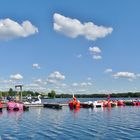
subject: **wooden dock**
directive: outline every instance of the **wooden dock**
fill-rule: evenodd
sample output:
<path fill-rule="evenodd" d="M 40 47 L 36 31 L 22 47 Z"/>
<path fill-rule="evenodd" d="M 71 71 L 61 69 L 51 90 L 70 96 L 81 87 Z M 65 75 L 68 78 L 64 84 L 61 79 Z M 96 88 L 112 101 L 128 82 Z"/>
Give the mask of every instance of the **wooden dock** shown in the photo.
<path fill-rule="evenodd" d="M 30 107 L 42 107 L 55 108 L 62 108 L 64 106 L 68 106 L 68 104 L 66 103 L 47 103 L 35 104 L 29 103 L 31 104 L 24 104 L 25 106 Z M 6 103 L 4 103 L 3 106 L 3 108 L 6 108 Z"/>
<path fill-rule="evenodd" d="M 43 107 L 43 104 L 24 104 L 25 106 L 30 107 Z"/>
<path fill-rule="evenodd" d="M 62 109 L 62 105 L 58 103 L 44 103 L 44 107 L 47 108 L 58 109 Z"/>

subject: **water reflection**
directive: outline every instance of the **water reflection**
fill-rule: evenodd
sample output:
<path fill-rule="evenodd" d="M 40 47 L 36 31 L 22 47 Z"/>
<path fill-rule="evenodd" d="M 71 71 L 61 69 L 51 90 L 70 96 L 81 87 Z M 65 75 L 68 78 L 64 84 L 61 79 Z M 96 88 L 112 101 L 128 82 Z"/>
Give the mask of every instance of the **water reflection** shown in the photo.
<path fill-rule="evenodd" d="M 4 112 L 0 112 L 0 117 L 2 117 L 3 113 Z"/>
<path fill-rule="evenodd" d="M 57 110 L 42 108 L 30 108 L 28 112 L 24 112 L 20 111 L 16 112 L 12 111 L 13 112 L 9 112 L 5 109 L 1 115 L 0 113 L 0 123 L 1 121 L 0 130 L 0 135 L 4 140 L 17 139 L 24 140 L 28 139 L 32 140 L 41 139 L 51 139 L 55 140 L 55 139 L 59 140 L 64 139 L 73 139 L 71 140 L 80 139 L 80 140 L 91 139 L 135 139 L 140 137 L 139 131 L 140 131 L 139 117 L 140 115 L 140 108 L 136 107 L 125 107 L 103 108 L 83 108 L 71 110 L 67 107 L 63 107 L 62 110 Z"/>
<path fill-rule="evenodd" d="M 42 113 L 41 109 L 42 110 L 41 108 L 36 108 L 35 111 L 38 119 L 41 117 Z"/>
<path fill-rule="evenodd" d="M 94 112 L 102 112 L 103 111 L 103 107 L 98 108 L 94 107 L 96 108 L 93 108 Z"/>
<path fill-rule="evenodd" d="M 70 111 L 74 113 L 74 114 L 79 112 L 80 110 L 80 108 L 71 109 L 69 108 Z"/>
<path fill-rule="evenodd" d="M 16 119 L 16 121 L 18 121 L 22 118 L 23 112 L 24 111 L 7 111 L 7 114 L 10 120 L 12 117 Z"/>

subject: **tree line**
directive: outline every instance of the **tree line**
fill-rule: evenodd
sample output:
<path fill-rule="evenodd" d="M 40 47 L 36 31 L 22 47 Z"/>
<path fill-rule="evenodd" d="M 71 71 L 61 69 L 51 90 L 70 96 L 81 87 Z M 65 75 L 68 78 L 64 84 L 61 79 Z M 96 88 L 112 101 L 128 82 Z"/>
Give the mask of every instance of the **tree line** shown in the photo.
<path fill-rule="evenodd" d="M 129 92 L 125 93 L 117 93 L 103 94 L 97 93 L 99 94 L 75 94 L 75 97 L 80 98 L 107 98 L 107 97 L 109 94 L 111 98 L 140 98 L 140 92 Z M 72 95 L 70 94 L 56 94 L 56 98 L 72 98 Z"/>
<path fill-rule="evenodd" d="M 15 91 L 11 88 L 10 87 L 9 91 L 0 91 L 0 97 L 14 96 L 17 96 L 15 95 L 20 94 L 20 90 L 19 92 Z M 27 91 L 22 91 L 22 96 L 24 97 L 29 95 L 34 96 L 38 96 L 40 93 L 39 92 Z"/>
<path fill-rule="evenodd" d="M 140 98 L 140 92 L 128 92 L 126 93 L 111 93 L 109 94 L 111 98 L 126 98 L 130 97 L 131 98 Z M 58 94 L 53 90 L 52 90 L 48 93 L 42 93 L 41 92 L 42 98 L 47 96 L 49 98 L 72 98 L 73 95 L 71 94 L 67 94 L 61 93 L 63 94 Z M 107 98 L 108 94 L 103 94 L 97 93 L 99 94 L 75 94 L 75 97 L 80 98 Z M 0 97 L 15 96 L 18 94 L 20 94 L 20 92 L 15 91 L 11 88 L 10 87 L 9 91 L 0 91 Z M 39 95 L 40 94 L 39 92 L 27 91 L 22 91 L 22 96 L 25 97 L 29 95 L 32 95 L 30 96 L 35 97 Z"/>

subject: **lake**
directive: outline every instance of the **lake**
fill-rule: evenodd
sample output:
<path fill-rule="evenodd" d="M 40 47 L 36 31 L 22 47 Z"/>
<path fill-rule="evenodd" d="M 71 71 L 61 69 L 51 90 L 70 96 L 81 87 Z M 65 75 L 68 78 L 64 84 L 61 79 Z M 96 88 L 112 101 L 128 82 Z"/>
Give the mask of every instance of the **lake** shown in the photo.
<path fill-rule="evenodd" d="M 71 110 L 66 106 L 59 110 L 44 108 L 30 108 L 29 111 L 23 112 L 8 112 L 4 109 L 0 116 L 0 139 L 5 140 L 78 140 L 76 139 L 83 140 L 112 140 L 140 140 L 140 107 L 132 106 L 119 107 L 109 108 L 101 108 L 85 109 L 81 108 L 80 110 Z M 65 99 L 55 99 L 59 102 L 67 100 Z M 55 100 L 49 100 L 50 102 Z M 79 99 L 82 100 L 87 100 L 85 99 Z"/>

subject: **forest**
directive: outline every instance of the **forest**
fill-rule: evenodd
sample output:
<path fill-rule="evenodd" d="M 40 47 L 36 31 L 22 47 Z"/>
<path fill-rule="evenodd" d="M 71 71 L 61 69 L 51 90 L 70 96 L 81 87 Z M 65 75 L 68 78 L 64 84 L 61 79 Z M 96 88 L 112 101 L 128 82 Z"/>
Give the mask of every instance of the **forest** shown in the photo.
<path fill-rule="evenodd" d="M 75 97 L 80 98 L 106 98 L 109 94 L 111 98 L 139 98 L 140 96 L 140 92 L 127 92 L 125 93 L 113 93 L 107 94 L 99 93 L 89 94 L 91 93 L 87 94 L 75 94 L 74 93 Z M 50 98 L 71 98 L 74 96 L 71 94 L 67 94 L 63 93 L 61 94 L 57 94 L 57 92 L 53 90 L 49 91 L 51 92 L 46 93 L 42 93 L 31 91 L 22 91 L 22 96 L 25 97 L 29 96 L 30 94 L 33 97 L 35 97 L 39 95 L 40 93 L 42 97 L 43 98 L 47 98 L 45 97 Z M 9 91 L 0 91 L 0 97 L 15 96 L 18 94 L 20 94 L 20 92 L 15 91 L 11 88 L 10 87 Z"/>

